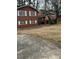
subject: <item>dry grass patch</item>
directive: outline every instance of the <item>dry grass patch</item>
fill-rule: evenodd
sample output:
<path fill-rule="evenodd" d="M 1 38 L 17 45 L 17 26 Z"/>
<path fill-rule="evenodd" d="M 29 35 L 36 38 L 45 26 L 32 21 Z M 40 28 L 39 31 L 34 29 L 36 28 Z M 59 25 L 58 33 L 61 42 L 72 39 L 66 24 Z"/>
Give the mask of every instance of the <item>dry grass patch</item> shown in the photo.
<path fill-rule="evenodd" d="M 55 24 L 57 25 L 50 25 L 52 26 L 48 25 L 50 26 L 45 25 L 41 27 L 39 25 L 38 29 L 36 26 L 36 28 L 32 28 L 19 30 L 16 32 L 21 33 L 25 33 L 30 34 L 34 36 L 44 38 L 46 40 L 50 41 L 51 42 L 56 41 L 54 42 L 60 46 L 61 40 L 61 25 L 59 24 Z"/>

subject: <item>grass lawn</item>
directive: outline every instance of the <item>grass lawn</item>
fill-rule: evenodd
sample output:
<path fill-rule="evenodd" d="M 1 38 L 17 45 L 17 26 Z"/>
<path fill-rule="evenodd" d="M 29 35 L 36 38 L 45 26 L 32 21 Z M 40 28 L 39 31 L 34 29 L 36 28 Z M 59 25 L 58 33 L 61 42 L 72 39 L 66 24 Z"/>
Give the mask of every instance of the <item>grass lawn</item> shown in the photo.
<path fill-rule="evenodd" d="M 30 34 L 34 36 L 44 38 L 44 39 L 50 41 L 48 42 L 53 42 L 54 41 L 60 48 L 61 44 L 61 24 L 56 24 L 54 25 L 44 25 L 32 27 L 28 28 L 18 29 L 17 32 L 19 33 L 23 33 Z"/>

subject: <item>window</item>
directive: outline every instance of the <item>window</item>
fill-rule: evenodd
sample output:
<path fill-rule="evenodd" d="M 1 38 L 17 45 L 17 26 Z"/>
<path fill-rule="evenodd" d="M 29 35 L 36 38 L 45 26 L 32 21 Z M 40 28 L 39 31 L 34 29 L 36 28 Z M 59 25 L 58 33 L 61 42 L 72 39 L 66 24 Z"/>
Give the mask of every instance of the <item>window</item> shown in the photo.
<path fill-rule="evenodd" d="M 31 14 L 32 16 L 36 16 L 36 11 L 32 11 Z"/>
<path fill-rule="evenodd" d="M 25 24 L 25 21 L 20 21 L 20 24 Z"/>
<path fill-rule="evenodd" d="M 20 21 L 17 21 L 17 24 L 20 25 Z"/>
<path fill-rule="evenodd" d="M 23 12 L 22 14 L 22 11 L 19 11 L 19 16 L 22 16 Z"/>
<path fill-rule="evenodd" d="M 35 24 L 35 21 L 33 20 L 30 22 L 33 24 Z"/>
<path fill-rule="evenodd" d="M 35 10 L 35 15 L 36 17 L 37 13 Z"/>
<path fill-rule="evenodd" d="M 31 11 L 31 16 L 35 16 L 35 12 L 33 11 Z"/>
<path fill-rule="evenodd" d="M 36 11 L 28 11 L 21 10 L 17 11 L 17 16 L 36 16 L 37 12 L 36 14 Z"/>
<path fill-rule="evenodd" d="M 27 20 L 27 24 L 30 24 L 29 21 L 30 20 Z"/>
<path fill-rule="evenodd" d="M 25 23 L 26 25 L 25 21 L 20 21 L 20 24 L 24 25 Z"/>
<path fill-rule="evenodd" d="M 17 11 L 17 16 L 19 16 L 19 11 Z"/>
<path fill-rule="evenodd" d="M 28 21 L 26 19 L 25 23 L 28 24 Z"/>
<path fill-rule="evenodd" d="M 29 23 L 32 24 L 31 20 L 29 20 Z"/>
<path fill-rule="evenodd" d="M 31 11 L 29 11 L 29 16 L 31 16 Z"/>
<path fill-rule="evenodd" d="M 35 20 L 35 24 L 37 24 L 37 20 Z"/>
<path fill-rule="evenodd" d="M 22 16 L 25 16 L 25 11 L 22 11 Z"/>
<path fill-rule="evenodd" d="M 29 16 L 29 11 L 27 11 L 27 16 Z"/>
<path fill-rule="evenodd" d="M 27 11 L 25 11 L 25 16 L 27 16 Z"/>
<path fill-rule="evenodd" d="M 20 25 L 29 24 L 28 20 L 24 21 L 22 19 L 21 21 L 17 21 L 17 24 Z"/>
<path fill-rule="evenodd" d="M 18 11 L 18 16 L 25 16 L 25 11 L 21 10 Z"/>

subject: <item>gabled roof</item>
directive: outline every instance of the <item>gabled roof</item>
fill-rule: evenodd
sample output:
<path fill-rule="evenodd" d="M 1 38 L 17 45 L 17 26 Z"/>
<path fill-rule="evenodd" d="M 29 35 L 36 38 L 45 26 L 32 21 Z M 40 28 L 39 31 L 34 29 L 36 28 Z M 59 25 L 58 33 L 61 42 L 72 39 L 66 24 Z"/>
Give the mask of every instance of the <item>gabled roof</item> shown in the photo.
<path fill-rule="evenodd" d="M 24 6 L 17 7 L 17 9 L 20 9 L 25 7 L 29 7 L 33 9 L 38 12 L 38 10 L 37 9 L 33 7 L 28 5 L 24 5 Z"/>

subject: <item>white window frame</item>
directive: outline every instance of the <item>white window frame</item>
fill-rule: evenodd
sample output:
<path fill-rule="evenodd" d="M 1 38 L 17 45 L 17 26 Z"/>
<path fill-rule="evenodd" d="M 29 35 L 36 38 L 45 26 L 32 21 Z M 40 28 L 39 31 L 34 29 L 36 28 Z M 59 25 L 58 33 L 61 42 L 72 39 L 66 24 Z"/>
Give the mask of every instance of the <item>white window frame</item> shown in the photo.
<path fill-rule="evenodd" d="M 17 11 L 17 16 L 19 16 L 19 11 Z"/>
<path fill-rule="evenodd" d="M 18 22 L 17 20 L 19 26 L 20 25 L 21 25 L 19 20 Z"/>
<path fill-rule="evenodd" d="M 29 20 L 29 23 L 32 24 L 32 22 L 33 21 Z"/>
<path fill-rule="evenodd" d="M 19 10 L 18 12 L 18 16 L 25 16 L 25 11 L 23 10 Z M 20 15 L 20 13 L 21 13 L 21 14 Z"/>
<path fill-rule="evenodd" d="M 36 17 L 37 13 L 35 10 L 35 15 Z"/>
<path fill-rule="evenodd" d="M 25 23 L 28 24 L 28 21 L 26 19 Z"/>
<path fill-rule="evenodd" d="M 29 16 L 31 16 L 31 11 L 29 11 Z"/>
<path fill-rule="evenodd" d="M 37 20 L 35 20 L 35 24 L 37 24 Z"/>
<path fill-rule="evenodd" d="M 27 11 L 25 11 L 25 16 L 27 16 Z"/>

